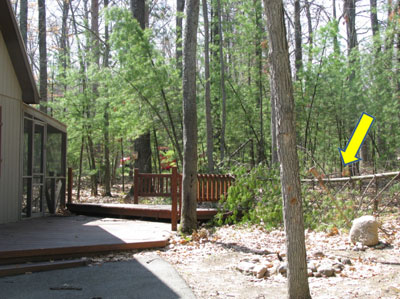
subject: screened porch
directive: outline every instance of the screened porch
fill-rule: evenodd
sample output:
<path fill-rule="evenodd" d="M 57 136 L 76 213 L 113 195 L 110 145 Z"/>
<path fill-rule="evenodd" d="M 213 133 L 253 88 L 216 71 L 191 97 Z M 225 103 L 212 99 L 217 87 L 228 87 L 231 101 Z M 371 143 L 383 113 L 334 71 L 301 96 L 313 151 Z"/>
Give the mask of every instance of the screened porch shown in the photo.
<path fill-rule="evenodd" d="M 48 214 L 54 214 L 60 206 L 65 206 L 66 180 L 66 155 L 67 141 L 66 126 L 53 118 L 29 106 L 25 105 L 23 108 L 23 136 L 22 140 L 23 154 L 23 164 L 21 214 L 22 219 L 31 217 L 44 216 Z"/>

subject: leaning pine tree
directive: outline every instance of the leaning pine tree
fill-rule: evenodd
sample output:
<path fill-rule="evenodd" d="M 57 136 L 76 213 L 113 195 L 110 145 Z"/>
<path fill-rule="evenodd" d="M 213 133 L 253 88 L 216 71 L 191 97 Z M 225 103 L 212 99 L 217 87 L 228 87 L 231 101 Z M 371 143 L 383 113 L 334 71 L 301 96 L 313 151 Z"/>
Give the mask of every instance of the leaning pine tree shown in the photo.
<path fill-rule="evenodd" d="M 186 20 L 184 43 L 183 88 L 183 136 L 184 150 L 183 167 L 182 190 L 182 214 L 180 230 L 185 233 L 190 233 L 197 228 L 197 161 L 197 118 L 196 95 L 196 60 L 197 34 L 199 10 L 199 0 L 188 0 L 186 8 L 187 15 Z"/>
<path fill-rule="evenodd" d="M 284 10 L 282 0 L 264 0 L 267 19 L 267 25 L 269 40 L 269 47 L 271 96 L 275 104 L 276 112 L 276 128 L 278 151 L 281 173 L 281 180 L 284 210 L 283 208 L 286 239 L 288 270 L 288 298 L 311 298 L 309 289 L 307 271 L 303 216 L 298 158 L 296 148 L 296 137 L 294 115 L 294 105 L 293 88 L 290 68 L 288 48 L 284 18 Z"/>

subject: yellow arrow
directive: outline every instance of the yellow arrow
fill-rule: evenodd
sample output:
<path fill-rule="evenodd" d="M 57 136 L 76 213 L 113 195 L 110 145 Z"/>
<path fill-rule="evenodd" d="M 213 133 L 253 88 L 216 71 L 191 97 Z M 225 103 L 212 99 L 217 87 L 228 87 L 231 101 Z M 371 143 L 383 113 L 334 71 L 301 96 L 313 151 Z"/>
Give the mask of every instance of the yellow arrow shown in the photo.
<path fill-rule="evenodd" d="M 357 156 L 360 149 L 375 119 L 374 117 L 366 113 L 363 113 L 360 118 L 357 125 L 354 130 L 346 147 L 345 150 L 339 149 L 340 154 L 344 165 L 346 165 L 357 162 L 362 159 Z"/>

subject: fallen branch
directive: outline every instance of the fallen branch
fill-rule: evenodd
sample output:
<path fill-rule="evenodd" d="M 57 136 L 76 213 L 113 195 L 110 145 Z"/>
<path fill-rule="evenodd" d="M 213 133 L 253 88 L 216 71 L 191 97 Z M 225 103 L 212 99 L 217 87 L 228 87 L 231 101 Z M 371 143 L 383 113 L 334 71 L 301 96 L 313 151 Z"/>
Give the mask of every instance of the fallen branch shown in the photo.
<path fill-rule="evenodd" d="M 348 226 L 350 227 L 351 225 L 350 221 L 348 219 L 344 214 L 342 210 L 339 206 L 337 199 L 331 194 L 329 189 L 325 186 L 324 181 L 321 176 L 318 172 L 315 167 L 313 167 L 308 171 L 311 173 L 316 177 L 316 179 L 319 183 L 322 188 L 327 194 L 328 196 L 332 201 L 335 205 L 336 209 L 337 209 L 341 216 L 345 221 Z"/>

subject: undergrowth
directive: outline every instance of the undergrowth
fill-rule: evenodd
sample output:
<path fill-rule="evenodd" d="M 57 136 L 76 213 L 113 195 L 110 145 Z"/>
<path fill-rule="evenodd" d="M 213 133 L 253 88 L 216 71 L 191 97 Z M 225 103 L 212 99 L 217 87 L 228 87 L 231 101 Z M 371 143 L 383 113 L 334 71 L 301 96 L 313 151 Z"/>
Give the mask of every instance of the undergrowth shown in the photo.
<path fill-rule="evenodd" d="M 232 170 L 236 177 L 235 185 L 231 186 L 228 192 L 228 196 L 222 200 L 219 212 L 215 217 L 215 221 L 217 225 L 228 224 L 242 224 L 247 223 L 256 224 L 260 224 L 269 229 L 280 227 L 283 225 L 281 188 L 280 180 L 279 169 L 271 169 L 263 165 L 260 165 L 250 170 L 242 166 Z M 318 188 L 313 191 L 310 185 L 302 184 L 303 211 L 305 228 L 309 228 L 319 230 L 326 230 L 335 227 L 346 228 L 346 221 L 342 215 L 345 215 L 351 222 L 355 217 L 362 216 L 357 214 L 358 208 L 359 191 L 355 190 L 349 190 L 336 196 L 338 205 L 343 214 L 339 213 L 334 203 L 325 193 Z M 227 211 L 231 212 L 227 217 L 226 213 Z"/>

